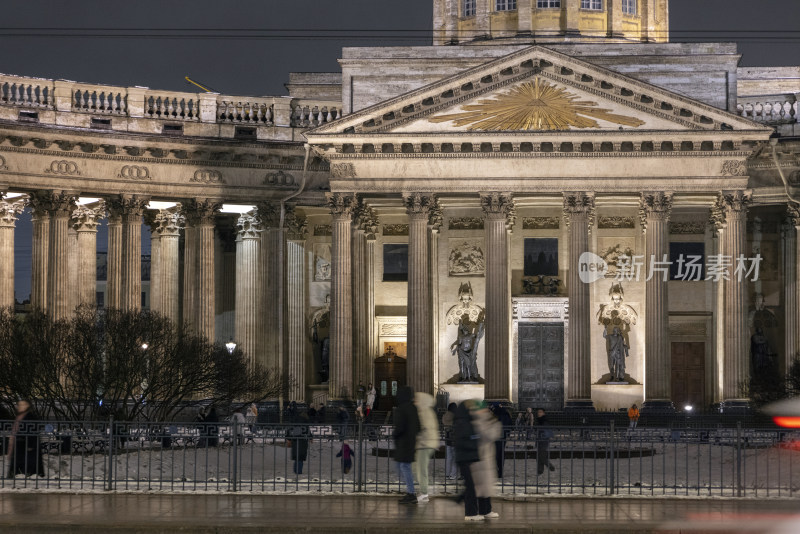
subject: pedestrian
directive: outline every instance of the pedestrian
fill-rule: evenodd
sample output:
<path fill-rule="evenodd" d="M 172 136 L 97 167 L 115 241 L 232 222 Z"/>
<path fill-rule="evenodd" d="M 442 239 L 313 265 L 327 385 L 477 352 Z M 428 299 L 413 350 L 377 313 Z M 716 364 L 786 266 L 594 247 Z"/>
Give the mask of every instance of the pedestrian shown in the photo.
<path fill-rule="evenodd" d="M 417 499 L 417 503 L 425 503 L 429 502 L 428 492 L 429 464 L 440 444 L 439 427 L 436 414 L 434 410 L 435 401 L 432 395 L 422 392 L 416 392 L 414 401 L 417 410 L 420 428 L 416 441 L 416 448 L 414 461 L 415 473 L 420 489 L 420 494 Z"/>
<path fill-rule="evenodd" d="M 346 440 L 342 440 L 342 445 L 340 450 L 336 456 L 342 458 L 341 462 L 343 474 L 349 474 L 352 467 L 352 457 L 355 455 L 352 449 L 349 445 Z"/>
<path fill-rule="evenodd" d="M 218 436 L 219 434 L 219 418 L 215 407 L 211 406 L 204 420 L 207 437 L 207 443 L 208 447 L 217 447 L 219 440 Z"/>
<path fill-rule="evenodd" d="M 196 424 L 199 435 L 197 445 L 198 448 L 203 448 L 207 446 L 207 432 L 205 423 L 207 412 L 205 407 L 201 407 L 199 411 L 194 420 Z"/>
<path fill-rule="evenodd" d="M 495 443 L 495 453 L 498 478 L 503 479 L 503 472 L 506 442 L 510 436 L 513 424 L 511 417 L 507 410 L 498 403 L 492 405 L 492 413 L 502 426 L 502 433 L 500 438 Z"/>
<path fill-rule="evenodd" d="M 492 511 L 491 502 L 496 470 L 494 464 L 494 441 L 502 434 L 502 427 L 489 412 L 483 401 L 468 400 L 461 403 L 456 409 L 454 427 L 454 437 L 456 460 L 465 483 L 465 491 L 456 501 L 464 500 L 466 521 L 480 521 L 486 518 L 497 518 L 500 514 Z"/>
<path fill-rule="evenodd" d="M 32 475 L 45 476 L 37 427 L 33 421 L 37 419 L 30 402 L 21 398 L 16 404 L 16 414 L 8 441 L 7 463 L 8 469 L 7 478 L 14 478 L 17 474 Z"/>
<path fill-rule="evenodd" d="M 367 410 L 367 414 L 373 410 L 375 401 L 377 396 L 377 392 L 375 388 L 372 383 L 369 383 L 367 387 L 367 395 L 366 400 Z"/>
<path fill-rule="evenodd" d="M 324 403 L 320 403 L 319 409 L 317 411 L 317 416 L 318 422 L 323 423 L 326 421 L 326 408 Z"/>
<path fill-rule="evenodd" d="M 635 403 L 628 409 L 629 427 L 630 430 L 634 430 L 637 426 L 640 415 L 639 409 Z"/>
<path fill-rule="evenodd" d="M 349 414 L 344 406 L 340 406 L 337 413 L 337 420 L 339 423 L 339 431 L 340 439 L 346 439 L 347 435 L 348 425 L 350 418 Z"/>
<path fill-rule="evenodd" d="M 235 434 L 230 437 L 235 440 L 238 445 L 244 445 L 244 432 L 246 420 L 241 408 L 237 408 L 230 417 L 231 431 Z"/>
<path fill-rule="evenodd" d="M 417 498 L 415 493 L 411 467 L 415 455 L 416 441 L 420 428 L 420 424 L 417 410 L 413 403 L 414 391 L 410 386 L 401 386 L 396 393 L 397 405 L 394 411 L 394 429 L 393 433 L 394 443 L 394 459 L 396 463 L 400 480 L 406 484 L 406 495 L 399 501 L 404 504 L 417 504 Z"/>
<path fill-rule="evenodd" d="M 524 418 L 524 425 L 526 428 L 526 440 L 530 440 L 533 430 L 535 423 L 535 416 L 531 407 L 527 407 Z"/>
<path fill-rule="evenodd" d="M 255 432 L 255 426 L 257 422 L 258 415 L 258 411 L 257 407 L 255 403 L 251 403 L 248 407 L 247 411 L 245 416 L 246 422 L 251 432 Z"/>
<path fill-rule="evenodd" d="M 286 409 L 286 415 L 289 423 L 295 422 L 296 418 L 298 414 L 298 407 L 296 401 L 291 401 Z"/>
<path fill-rule="evenodd" d="M 446 479 L 451 480 L 455 480 L 458 476 L 458 468 L 455 457 L 455 451 L 453 435 L 453 428 L 457 403 L 450 403 L 447 410 L 442 418 L 442 424 L 445 434 L 445 446 L 446 458 L 445 471 Z"/>
<path fill-rule="evenodd" d="M 536 416 L 536 424 L 538 428 L 537 437 L 537 471 L 538 475 L 543 474 L 546 466 L 551 471 L 555 471 L 555 467 L 550 460 L 549 448 L 551 439 L 553 435 L 552 429 L 548 427 L 548 420 L 544 409 L 538 408 Z"/>
<path fill-rule="evenodd" d="M 303 471 L 303 465 L 307 458 L 309 443 L 309 426 L 310 420 L 305 412 L 297 414 L 295 422 L 291 424 L 287 431 L 287 437 L 289 440 L 289 446 L 291 450 L 291 458 L 293 461 L 293 472 L 297 475 L 301 475 Z"/>

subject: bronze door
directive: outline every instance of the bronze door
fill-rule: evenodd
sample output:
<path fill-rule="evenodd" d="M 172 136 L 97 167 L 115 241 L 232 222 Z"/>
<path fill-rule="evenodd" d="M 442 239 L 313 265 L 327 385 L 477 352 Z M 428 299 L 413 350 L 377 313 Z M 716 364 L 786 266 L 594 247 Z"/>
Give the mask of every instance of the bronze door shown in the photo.
<path fill-rule="evenodd" d="M 702 409 L 706 407 L 705 396 L 705 342 L 671 342 L 671 399 L 678 410 L 683 410 L 686 405 L 692 405 L 694 410 Z"/>
<path fill-rule="evenodd" d="M 378 396 L 375 409 L 381 411 L 387 411 L 392 409 L 395 405 L 395 399 L 397 391 L 400 387 L 406 385 L 406 360 L 398 356 L 388 356 L 384 355 L 376 359 L 374 364 L 375 380 L 375 386 Z"/>
<path fill-rule="evenodd" d="M 564 323 L 520 323 L 518 339 L 518 399 L 520 408 L 543 408 L 547 410 L 559 411 L 563 408 L 564 396 Z"/>

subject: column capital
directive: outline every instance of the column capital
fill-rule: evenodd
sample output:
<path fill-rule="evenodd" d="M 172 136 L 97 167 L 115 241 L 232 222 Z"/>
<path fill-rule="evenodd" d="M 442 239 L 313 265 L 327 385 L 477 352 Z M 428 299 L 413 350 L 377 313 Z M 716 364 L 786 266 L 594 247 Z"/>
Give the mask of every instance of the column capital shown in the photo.
<path fill-rule="evenodd" d="M 565 192 L 563 195 L 563 214 L 566 225 L 569 226 L 573 218 L 582 216 L 587 218 L 589 229 L 593 225 L 595 210 L 595 197 L 593 192 Z"/>
<path fill-rule="evenodd" d="M 257 214 L 261 221 L 264 228 L 277 228 L 280 223 L 280 203 L 276 201 L 265 201 L 257 204 Z"/>
<path fill-rule="evenodd" d="M 307 235 L 307 218 L 297 214 L 295 205 L 287 205 L 284 223 L 287 233 L 287 239 L 297 241 L 302 241 L 306 239 Z"/>
<path fill-rule="evenodd" d="M 185 217 L 181 214 L 180 209 L 183 207 L 179 204 L 176 208 L 172 208 L 167 210 L 159 210 L 155 217 L 154 226 L 154 231 L 161 236 L 178 236 L 181 230 L 185 225 Z"/>
<path fill-rule="evenodd" d="M 14 227 L 18 216 L 28 204 L 28 198 L 24 196 L 9 200 L 0 200 L 0 226 L 5 227 Z"/>
<path fill-rule="evenodd" d="M 137 195 L 117 195 L 106 199 L 106 206 L 109 213 L 109 217 L 141 217 L 149 201 L 149 197 L 144 197 Z"/>
<path fill-rule="evenodd" d="M 30 196 L 30 204 L 35 216 L 40 216 L 53 213 L 69 213 L 75 205 L 76 195 L 72 193 L 60 191 L 37 191 Z"/>
<path fill-rule="evenodd" d="M 787 222 L 792 225 L 796 228 L 800 228 L 800 204 L 789 203 L 787 206 Z"/>
<path fill-rule="evenodd" d="M 363 208 L 360 214 L 360 224 L 368 240 L 375 240 L 379 230 L 379 221 L 377 213 L 375 209 L 365 203 L 364 202 Z"/>
<path fill-rule="evenodd" d="M 214 226 L 214 218 L 222 205 L 221 201 L 217 199 L 199 198 L 197 199 L 190 199 L 181 204 L 181 211 L 185 218 L 186 223 L 192 226 Z"/>
<path fill-rule="evenodd" d="M 668 221 L 670 216 L 673 203 L 673 192 L 655 191 L 657 192 L 642 192 L 640 197 L 639 208 L 639 213 L 642 231 L 646 231 L 648 220 L 657 220 Z"/>
<path fill-rule="evenodd" d="M 427 220 L 429 217 L 432 204 L 435 202 L 435 197 L 429 193 L 423 193 L 416 192 L 412 193 L 403 193 L 403 199 L 407 214 L 408 214 L 410 219 L 423 219 Z"/>
<path fill-rule="evenodd" d="M 326 193 L 326 199 L 332 215 L 334 219 L 351 219 L 356 205 L 356 198 L 354 194 L 350 193 Z"/>
<path fill-rule="evenodd" d="M 254 239 L 258 239 L 263 231 L 263 222 L 259 216 L 258 210 L 252 210 L 248 212 L 240 214 L 236 224 L 237 240 Z"/>
<path fill-rule="evenodd" d="M 480 193 L 480 200 L 482 209 L 486 217 L 490 219 L 503 219 L 507 221 L 514 216 L 515 212 L 514 205 L 514 201 L 511 193 L 495 192 L 489 192 L 485 193 Z"/>
<path fill-rule="evenodd" d="M 434 198 L 434 201 L 430 209 L 429 219 L 428 224 L 432 231 L 437 232 L 440 230 L 443 223 L 443 211 L 441 206 L 438 200 L 438 198 Z"/>
<path fill-rule="evenodd" d="M 734 216 L 742 216 L 746 214 L 748 207 L 752 201 L 752 190 L 735 190 L 733 191 L 721 191 L 718 196 L 717 202 L 727 217 Z"/>
<path fill-rule="evenodd" d="M 72 227 L 79 232 L 97 232 L 97 228 L 99 224 L 99 220 L 105 216 L 106 210 L 105 202 L 101 201 L 94 206 L 86 205 L 80 205 L 76 206 L 71 215 L 72 223 Z"/>

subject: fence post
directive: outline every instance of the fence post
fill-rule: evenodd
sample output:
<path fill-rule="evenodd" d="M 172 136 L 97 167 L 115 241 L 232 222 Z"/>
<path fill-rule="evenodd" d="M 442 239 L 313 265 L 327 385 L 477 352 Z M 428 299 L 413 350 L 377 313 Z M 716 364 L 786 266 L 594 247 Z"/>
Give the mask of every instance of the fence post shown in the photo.
<path fill-rule="evenodd" d="M 737 496 L 740 497 L 742 496 L 742 466 L 741 462 L 742 444 L 742 434 L 741 421 L 737 421 L 737 428 L 736 432 L 737 436 L 736 443 L 736 480 Z"/>
<path fill-rule="evenodd" d="M 356 475 L 358 483 L 358 487 L 357 491 L 360 492 L 362 491 L 363 475 L 362 464 L 364 447 L 363 446 L 363 420 L 359 417 L 358 424 L 358 445 L 357 466 L 357 471 Z"/>
<path fill-rule="evenodd" d="M 115 437 L 114 436 L 114 418 L 112 413 L 109 418 L 109 431 L 108 454 L 107 481 L 107 491 L 113 491 L 113 458 Z"/>
<path fill-rule="evenodd" d="M 232 468 L 231 475 L 232 491 L 237 492 L 238 458 L 237 442 L 238 440 L 238 422 L 235 416 L 232 420 L 232 434 L 231 438 L 232 446 Z"/>
<path fill-rule="evenodd" d="M 615 435 L 614 420 L 612 419 L 610 423 L 610 447 L 609 476 L 609 484 L 610 482 L 609 494 L 612 495 L 615 493 L 615 447 L 614 449 L 615 441 Z"/>

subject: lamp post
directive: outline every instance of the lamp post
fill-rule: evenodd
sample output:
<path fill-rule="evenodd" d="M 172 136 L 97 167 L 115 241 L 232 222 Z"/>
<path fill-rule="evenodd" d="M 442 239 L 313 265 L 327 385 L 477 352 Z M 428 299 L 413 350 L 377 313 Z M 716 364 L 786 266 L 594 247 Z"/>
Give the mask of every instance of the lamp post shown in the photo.
<path fill-rule="evenodd" d="M 237 345 L 233 340 L 233 338 L 230 338 L 229 342 L 226 343 L 225 346 L 229 353 L 230 354 L 232 354 L 235 349 Z"/>

